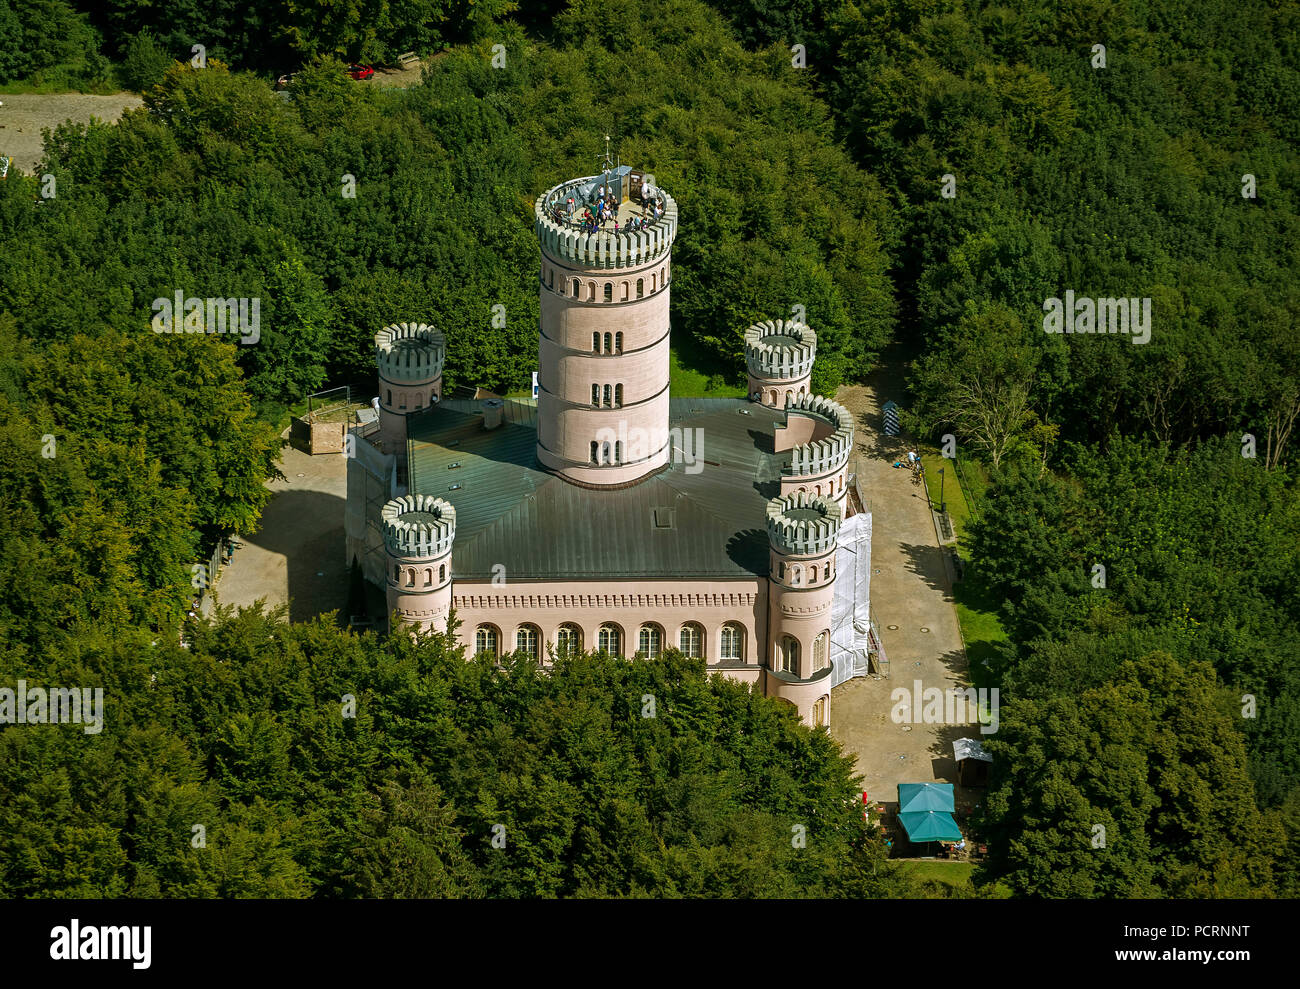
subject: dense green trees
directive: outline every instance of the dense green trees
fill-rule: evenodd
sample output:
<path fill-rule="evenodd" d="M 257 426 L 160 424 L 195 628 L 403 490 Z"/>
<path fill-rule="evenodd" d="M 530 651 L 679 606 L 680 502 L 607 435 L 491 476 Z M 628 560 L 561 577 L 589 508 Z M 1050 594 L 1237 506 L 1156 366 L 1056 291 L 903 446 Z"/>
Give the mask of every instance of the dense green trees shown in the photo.
<path fill-rule="evenodd" d="M 104 683 L 106 731 L 88 736 L 77 727 L 0 731 L 0 895 L 340 896 L 876 896 L 907 891 L 878 839 L 869 839 L 856 806 L 851 763 L 824 730 L 806 729 L 788 709 L 721 678 L 706 679 L 703 665 L 672 652 L 654 663 L 576 656 L 543 673 L 527 662 L 468 662 L 441 639 L 354 637 L 326 621 L 290 626 L 256 609 L 194 629 L 190 647 L 91 636 L 18 672 L 62 683 Z"/>

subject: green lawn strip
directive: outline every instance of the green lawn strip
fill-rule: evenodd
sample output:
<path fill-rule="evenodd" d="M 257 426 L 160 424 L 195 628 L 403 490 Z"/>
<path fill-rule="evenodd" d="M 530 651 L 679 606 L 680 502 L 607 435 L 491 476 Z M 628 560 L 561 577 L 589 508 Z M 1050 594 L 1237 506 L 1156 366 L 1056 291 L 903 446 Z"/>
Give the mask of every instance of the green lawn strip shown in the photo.
<path fill-rule="evenodd" d="M 918 881 L 936 880 L 951 886 L 960 886 L 971 880 L 973 865 L 969 862 L 936 860 L 932 861 L 899 861 L 898 866 Z"/>
<path fill-rule="evenodd" d="M 932 503 L 937 507 L 940 503 L 940 468 L 944 469 L 943 496 L 958 539 L 957 546 L 962 556 L 968 561 L 963 579 L 953 584 L 955 606 L 970 665 L 970 676 L 975 686 L 986 686 L 983 682 L 986 661 L 990 658 L 996 644 L 1008 638 L 997 616 L 999 602 L 993 600 L 985 583 L 969 564 L 969 552 L 966 545 L 966 530 L 971 519 L 971 509 L 952 460 L 941 456 L 938 451 L 922 447 L 920 451 L 925 469 L 925 479 Z M 962 463 L 963 476 L 973 484 L 987 484 L 986 476 L 982 469 L 973 469 L 969 463 Z"/>
<path fill-rule="evenodd" d="M 713 381 L 714 387 L 710 387 L 710 377 L 702 372 L 685 366 L 681 362 L 677 351 L 674 349 L 670 351 L 670 395 L 679 398 L 699 397 L 718 398 L 743 398 L 747 396 L 744 387 Z"/>

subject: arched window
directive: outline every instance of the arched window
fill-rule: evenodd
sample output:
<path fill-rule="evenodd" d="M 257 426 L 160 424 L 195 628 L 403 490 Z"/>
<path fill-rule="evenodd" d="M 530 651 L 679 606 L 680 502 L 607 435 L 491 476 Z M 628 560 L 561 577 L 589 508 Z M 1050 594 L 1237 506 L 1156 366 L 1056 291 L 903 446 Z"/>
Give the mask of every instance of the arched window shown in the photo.
<path fill-rule="evenodd" d="M 588 283 L 588 301 L 594 302 L 596 299 L 596 284 L 593 280 Z"/>
<path fill-rule="evenodd" d="M 650 277 L 650 284 L 649 288 L 652 293 L 656 290 L 656 276 L 652 273 Z"/>
<path fill-rule="evenodd" d="M 662 631 L 656 625 L 642 625 L 639 631 L 638 640 L 638 651 L 643 654 L 646 659 L 657 659 L 662 650 Z"/>
<path fill-rule="evenodd" d="M 791 636 L 784 636 L 780 647 L 779 666 L 780 670 L 795 676 L 799 676 L 799 642 Z"/>
<path fill-rule="evenodd" d="M 613 288 L 612 283 L 607 282 L 604 286 L 604 301 L 608 303 L 613 301 Z"/>
<path fill-rule="evenodd" d="M 623 332 L 620 331 L 615 334 L 615 346 L 614 353 L 622 353 L 623 349 Z"/>
<path fill-rule="evenodd" d="M 590 445 L 590 458 L 592 464 L 598 464 L 598 444 L 596 441 L 592 441 Z"/>
<path fill-rule="evenodd" d="M 609 464 L 611 461 L 611 444 L 608 440 L 602 444 L 601 461 L 604 464 Z"/>
<path fill-rule="evenodd" d="M 778 399 L 778 394 L 776 390 L 772 390 L 770 394 L 770 402 L 774 407 L 777 403 Z"/>
<path fill-rule="evenodd" d="M 416 587 L 416 572 L 414 568 L 408 568 L 407 572 L 406 587 Z"/>
<path fill-rule="evenodd" d="M 826 726 L 827 722 L 826 715 L 829 698 L 829 695 L 824 695 L 814 704 L 813 715 L 814 727 Z"/>
<path fill-rule="evenodd" d="M 550 269 L 548 273 L 549 276 L 548 281 L 548 287 L 554 290 L 555 280 L 555 273 L 554 269 Z"/>
<path fill-rule="evenodd" d="M 400 583 L 401 571 L 400 565 L 395 565 L 394 570 L 394 575 L 393 579 L 395 583 Z"/>
<path fill-rule="evenodd" d="M 539 637 L 536 627 L 529 625 L 519 626 L 516 635 L 516 651 L 522 652 L 532 659 L 538 659 L 538 643 Z"/>
<path fill-rule="evenodd" d="M 498 656 L 498 633 L 495 627 L 488 625 L 480 625 L 477 629 L 475 635 L 475 655 L 486 654 L 494 658 Z"/>
<path fill-rule="evenodd" d="M 424 582 L 423 586 L 427 587 L 433 584 L 432 568 L 425 568 L 424 575 Z"/>
<path fill-rule="evenodd" d="M 600 332 L 593 332 L 592 336 L 593 338 L 593 353 L 599 353 L 600 349 Z"/>
<path fill-rule="evenodd" d="M 565 623 L 558 628 L 556 637 L 557 653 L 561 657 L 580 653 L 582 648 L 582 635 L 581 630 L 577 625 Z"/>
<path fill-rule="evenodd" d="M 809 585 L 816 584 L 818 580 L 818 569 L 815 564 L 810 567 L 809 574 Z"/>
<path fill-rule="evenodd" d="M 622 441 L 615 441 L 614 464 L 620 464 L 623 460 L 623 456 Z"/>
<path fill-rule="evenodd" d="M 440 584 L 446 580 L 446 565 L 444 564 L 439 566 L 439 582 Z"/>
<path fill-rule="evenodd" d="M 660 272 L 660 287 L 666 285 L 666 269 L 661 267 Z"/>
<path fill-rule="evenodd" d="M 733 623 L 727 623 L 721 628 L 720 657 L 721 661 L 744 662 L 744 652 L 743 629 L 740 625 Z"/>
<path fill-rule="evenodd" d="M 620 301 L 627 301 L 629 298 L 629 283 L 626 281 L 622 281 L 621 286 Z"/>
<path fill-rule="evenodd" d="M 623 404 L 623 390 L 624 386 L 620 383 L 615 386 L 615 391 L 614 408 L 621 408 Z"/>
<path fill-rule="evenodd" d="M 579 279 L 575 278 L 572 281 L 572 295 L 576 300 L 580 295 L 580 283 Z"/>
<path fill-rule="evenodd" d="M 391 389 L 387 389 L 387 399 L 386 403 L 390 408 L 393 403 L 393 398 Z"/>
<path fill-rule="evenodd" d="M 605 624 L 598 629 L 598 649 L 614 656 L 621 655 L 621 632 L 617 625 Z"/>
<path fill-rule="evenodd" d="M 780 561 L 778 569 L 778 579 L 784 579 L 786 572 L 786 565 L 784 561 Z"/>
<path fill-rule="evenodd" d="M 599 407 L 599 384 L 594 384 L 591 386 L 592 390 L 591 405 L 594 407 Z"/>
<path fill-rule="evenodd" d="M 785 395 L 785 406 L 788 407 L 790 406 L 792 398 L 792 393 L 790 390 L 786 390 Z"/>
<path fill-rule="evenodd" d="M 644 279 L 638 278 L 636 282 L 636 292 L 637 298 L 642 298 L 644 295 Z"/>
<path fill-rule="evenodd" d="M 611 384 L 604 384 L 604 407 L 608 408 L 612 406 L 612 398 L 613 390 Z"/>
<path fill-rule="evenodd" d="M 824 565 L 823 580 L 829 580 L 831 575 L 831 566 L 829 562 Z"/>
<path fill-rule="evenodd" d="M 679 635 L 679 648 L 684 655 L 690 658 L 702 658 L 704 637 L 702 626 L 695 623 L 687 623 L 681 627 Z"/>
<path fill-rule="evenodd" d="M 415 408 L 420 410 L 423 406 L 423 397 L 421 393 L 416 393 L 414 397 Z"/>
<path fill-rule="evenodd" d="M 812 668 L 814 672 L 818 671 L 830 665 L 829 661 L 828 644 L 829 635 L 827 631 L 824 631 L 815 638 L 813 645 L 813 664 Z"/>
<path fill-rule="evenodd" d="M 801 565 L 794 565 L 792 568 L 792 573 L 791 582 L 792 586 L 801 586 L 802 584 L 803 570 Z"/>
<path fill-rule="evenodd" d="M 604 335 L 604 353 L 612 353 L 612 334 L 607 331 Z"/>

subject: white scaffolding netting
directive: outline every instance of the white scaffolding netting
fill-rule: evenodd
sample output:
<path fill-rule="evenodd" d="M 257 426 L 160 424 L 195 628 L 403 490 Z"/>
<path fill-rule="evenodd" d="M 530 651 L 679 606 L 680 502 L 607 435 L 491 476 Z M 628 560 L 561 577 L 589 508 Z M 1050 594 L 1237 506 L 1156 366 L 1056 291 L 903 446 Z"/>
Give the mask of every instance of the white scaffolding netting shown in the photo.
<path fill-rule="evenodd" d="M 832 686 L 869 674 L 871 541 L 872 517 L 870 513 L 860 513 L 850 518 L 841 525 L 838 538 L 831 632 Z"/>

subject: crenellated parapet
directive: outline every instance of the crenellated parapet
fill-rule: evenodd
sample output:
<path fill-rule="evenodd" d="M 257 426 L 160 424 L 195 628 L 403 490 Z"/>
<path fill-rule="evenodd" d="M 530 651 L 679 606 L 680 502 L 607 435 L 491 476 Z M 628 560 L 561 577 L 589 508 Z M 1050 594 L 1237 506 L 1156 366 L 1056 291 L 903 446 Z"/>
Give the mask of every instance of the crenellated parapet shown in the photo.
<path fill-rule="evenodd" d="M 406 495 L 385 503 L 381 513 L 381 519 L 386 547 L 389 554 L 396 559 L 421 560 L 435 559 L 450 553 L 455 534 L 456 514 L 453 504 L 430 495 Z"/>
<path fill-rule="evenodd" d="M 853 449 L 854 423 L 852 414 L 842 405 L 820 396 L 806 395 L 792 401 L 786 408 L 788 424 L 790 416 L 799 415 L 817 419 L 829 425 L 834 430 L 830 435 L 793 447 L 791 464 L 784 472 L 791 476 L 821 476 L 844 467 Z"/>
<path fill-rule="evenodd" d="M 817 556 L 831 552 L 836 548 L 838 530 L 842 519 L 842 513 L 839 505 L 823 496 L 797 491 L 769 501 L 766 512 L 769 540 L 776 553 L 793 556 Z"/>
<path fill-rule="evenodd" d="M 380 378 L 393 383 L 422 383 L 441 376 L 446 354 L 445 335 L 428 324 L 403 322 L 385 326 L 375 337 L 376 359 Z"/>
<path fill-rule="evenodd" d="M 663 215 L 643 230 L 631 231 L 585 233 L 570 225 L 556 221 L 551 212 L 556 205 L 564 206 L 571 195 L 581 205 L 586 205 L 585 196 L 592 184 L 600 181 L 599 175 L 566 181 L 552 188 L 538 198 L 535 204 L 535 229 L 543 250 L 555 258 L 588 268 L 627 268 L 647 264 L 665 255 L 670 251 L 678 226 L 678 208 L 674 199 L 660 188 L 658 194 L 663 206 Z"/>
<path fill-rule="evenodd" d="M 809 377 L 816 355 L 816 336 L 814 331 L 802 322 L 778 319 L 765 321 L 750 326 L 745 332 L 744 344 L 747 367 L 752 377 L 767 382 L 783 382 Z"/>

